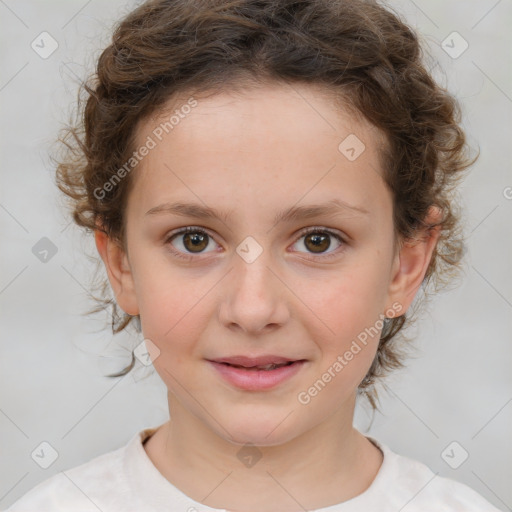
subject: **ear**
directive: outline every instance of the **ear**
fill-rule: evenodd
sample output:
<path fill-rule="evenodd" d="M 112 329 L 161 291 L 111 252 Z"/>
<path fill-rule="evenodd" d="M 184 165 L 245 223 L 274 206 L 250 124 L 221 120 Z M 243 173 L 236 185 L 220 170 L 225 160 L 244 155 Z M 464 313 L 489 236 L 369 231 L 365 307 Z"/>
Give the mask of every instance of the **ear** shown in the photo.
<path fill-rule="evenodd" d="M 100 229 L 95 229 L 95 240 L 97 249 L 102 259 L 106 269 L 110 283 L 115 295 L 117 303 L 125 313 L 134 316 L 139 314 L 139 310 L 136 298 L 133 276 L 131 270 L 127 255 L 119 244 L 108 237 L 108 235 Z"/>
<path fill-rule="evenodd" d="M 388 291 L 388 308 L 397 301 L 401 306 L 400 315 L 406 312 L 412 302 L 422 283 L 431 260 L 432 255 L 438 241 L 441 227 L 442 212 L 439 207 L 431 206 L 425 220 L 425 227 L 418 230 L 413 239 L 404 240 L 401 248 L 396 256 L 393 264 L 392 277 Z"/>

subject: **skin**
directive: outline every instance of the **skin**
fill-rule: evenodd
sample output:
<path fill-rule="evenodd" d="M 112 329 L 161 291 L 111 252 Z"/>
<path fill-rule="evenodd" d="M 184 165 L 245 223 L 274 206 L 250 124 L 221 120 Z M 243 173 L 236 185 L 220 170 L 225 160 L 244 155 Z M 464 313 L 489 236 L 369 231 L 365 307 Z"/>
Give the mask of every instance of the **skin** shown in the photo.
<path fill-rule="evenodd" d="M 393 231 L 391 194 L 383 180 L 378 151 L 386 141 L 378 130 L 346 109 L 335 108 L 333 100 L 317 86 L 272 84 L 250 90 L 248 94 L 221 93 L 205 98 L 196 97 L 198 104 L 145 158 L 136 169 L 126 211 L 126 252 L 98 229 L 96 243 L 118 303 L 127 314 L 140 315 L 143 334 L 160 350 L 152 364 L 167 386 L 170 417 L 143 447 L 162 475 L 193 499 L 211 507 L 240 511 L 282 512 L 317 509 L 350 499 L 367 490 L 382 464 L 382 452 L 352 426 L 357 388 L 376 356 L 378 334 L 305 406 L 296 399 L 299 392 L 310 388 L 362 332 L 398 304 L 406 312 L 422 282 L 440 232 L 435 228 L 396 248 Z M 237 355 L 276 354 L 307 361 L 299 373 L 269 391 L 244 391 L 227 384 L 205 359 Z M 325 203 L 336 198 L 365 209 L 367 213 L 342 208 L 335 214 L 275 223 L 274 216 L 286 207 Z M 160 203 L 179 202 L 205 205 L 232 214 L 228 220 L 202 219 L 166 214 L 144 215 Z M 331 245 L 321 252 L 299 230 L 312 227 L 330 228 L 344 238 L 345 243 L 328 236 Z M 199 254 L 181 234 L 166 243 L 172 232 L 187 226 L 202 227 L 209 235 Z M 365 150 L 352 162 L 337 147 L 351 133 L 365 143 Z M 235 251 L 248 235 L 254 238 L 264 251 L 250 264 Z M 244 466 L 236 454 L 246 442 L 262 457 L 252 468 Z M 162 119 L 154 117 L 138 126 L 138 141 L 142 144 Z M 431 209 L 427 222 L 438 220 L 439 211 Z M 177 257 L 171 250 L 190 256 L 190 260 Z"/>

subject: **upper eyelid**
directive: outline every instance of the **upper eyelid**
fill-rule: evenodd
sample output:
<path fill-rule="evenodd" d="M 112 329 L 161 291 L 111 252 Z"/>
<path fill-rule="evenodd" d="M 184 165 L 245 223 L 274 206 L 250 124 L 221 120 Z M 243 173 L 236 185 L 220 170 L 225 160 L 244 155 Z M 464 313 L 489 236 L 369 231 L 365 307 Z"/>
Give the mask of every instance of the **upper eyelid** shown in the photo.
<path fill-rule="evenodd" d="M 176 236 L 185 234 L 188 232 L 201 232 L 205 233 L 212 238 L 216 238 L 215 237 L 208 229 L 198 226 L 184 226 L 186 227 L 176 229 L 165 235 L 165 239 L 168 241 L 172 238 Z"/>
<path fill-rule="evenodd" d="M 345 241 L 345 235 L 341 234 L 338 229 L 330 228 L 323 226 L 310 226 L 312 227 L 303 228 L 295 234 L 301 237 L 312 232 L 326 232 L 334 236 L 339 237 L 343 241 Z"/>

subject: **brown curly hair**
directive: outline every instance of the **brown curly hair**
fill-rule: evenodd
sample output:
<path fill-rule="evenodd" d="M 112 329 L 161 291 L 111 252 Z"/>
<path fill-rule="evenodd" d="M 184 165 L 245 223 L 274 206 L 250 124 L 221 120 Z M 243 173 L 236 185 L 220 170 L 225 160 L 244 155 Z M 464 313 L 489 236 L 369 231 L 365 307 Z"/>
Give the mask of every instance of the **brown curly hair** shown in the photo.
<path fill-rule="evenodd" d="M 161 110 L 172 96 L 186 93 L 197 94 L 245 88 L 252 83 L 299 83 L 323 86 L 381 130 L 388 142 L 382 156 L 385 181 L 392 193 L 396 240 L 412 239 L 423 224 L 430 206 L 435 205 L 442 209 L 441 233 L 422 285 L 433 284 L 436 291 L 452 279 L 460 268 L 464 245 L 457 204 L 454 199 L 455 187 L 467 167 L 472 164 L 460 122 L 460 108 L 455 98 L 435 82 L 423 63 L 425 52 L 415 32 L 394 11 L 370 0 L 155 0 L 145 2 L 119 21 L 113 33 L 112 43 L 100 54 L 95 73 L 80 87 L 77 119 L 62 130 L 58 140 L 65 154 L 57 160 L 56 179 L 58 187 L 66 194 L 75 223 L 91 231 L 101 229 L 125 248 L 125 204 L 134 177 L 132 172 L 99 198 L 95 190 L 102 188 L 134 153 L 137 128 L 141 122 Z M 384 321 L 377 354 L 369 371 L 359 388 L 375 409 L 375 382 L 390 370 L 403 366 L 404 353 L 393 339 L 406 323 L 406 314 Z M 113 335 L 125 329 L 135 317 L 120 312 L 110 293 L 107 279 L 97 285 L 101 296 L 94 298 L 101 304 L 87 313 L 111 308 Z M 134 367 L 134 352 L 129 366 L 109 377 L 125 375 Z"/>

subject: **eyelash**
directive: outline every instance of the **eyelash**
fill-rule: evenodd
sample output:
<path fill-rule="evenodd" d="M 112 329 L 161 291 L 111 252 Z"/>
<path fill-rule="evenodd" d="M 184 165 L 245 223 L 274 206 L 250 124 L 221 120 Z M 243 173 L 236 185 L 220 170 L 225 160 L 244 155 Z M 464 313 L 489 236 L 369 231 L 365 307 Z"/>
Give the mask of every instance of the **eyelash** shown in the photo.
<path fill-rule="evenodd" d="M 305 228 L 299 232 L 296 242 L 305 236 L 313 233 L 328 234 L 333 237 L 343 246 L 329 253 L 323 254 L 319 253 L 318 256 L 321 259 L 327 259 L 338 256 L 340 251 L 346 243 L 344 239 L 336 232 L 330 229 L 319 226 L 315 226 L 313 227 Z M 201 233 L 213 239 L 213 237 L 203 228 L 195 226 L 190 226 L 171 233 L 166 238 L 164 243 L 171 246 L 170 251 L 179 258 L 189 261 L 196 259 L 192 254 L 185 256 L 184 253 L 178 250 L 174 249 L 170 243 L 172 239 L 180 235 L 188 233 Z M 316 258 L 307 258 L 310 259 L 318 259 Z"/>

